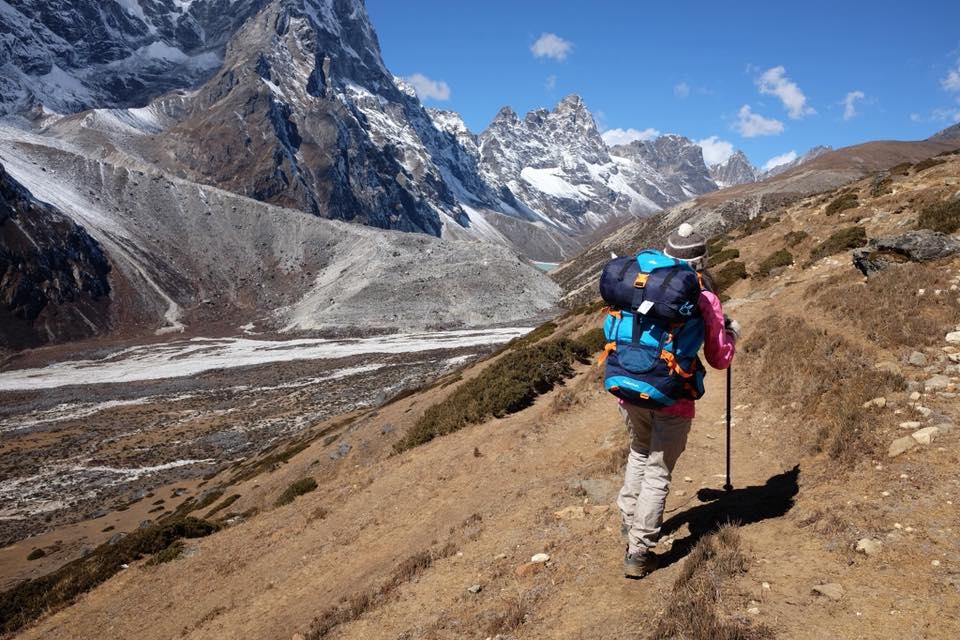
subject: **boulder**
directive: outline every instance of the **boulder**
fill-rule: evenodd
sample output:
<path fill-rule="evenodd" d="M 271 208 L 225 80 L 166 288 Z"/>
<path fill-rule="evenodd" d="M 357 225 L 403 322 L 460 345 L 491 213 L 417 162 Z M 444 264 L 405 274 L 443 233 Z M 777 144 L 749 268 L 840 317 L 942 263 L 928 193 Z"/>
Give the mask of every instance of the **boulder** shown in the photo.
<path fill-rule="evenodd" d="M 960 242 L 947 234 L 925 229 L 921 229 L 894 236 L 887 236 L 871 239 L 866 247 L 853 251 L 853 265 L 866 276 L 879 271 L 893 264 L 905 262 L 925 262 L 950 256 L 960 254 Z"/>
<path fill-rule="evenodd" d="M 925 445 L 930 445 L 935 438 L 940 434 L 938 427 L 930 426 L 919 430 L 910 435 L 918 444 Z"/>
<path fill-rule="evenodd" d="M 868 556 L 874 555 L 880 552 L 883 544 L 882 541 L 872 538 L 862 538 L 857 542 L 856 551 L 864 554 Z"/>
<path fill-rule="evenodd" d="M 908 359 L 908 364 L 918 367 L 923 367 L 927 365 L 927 358 L 925 354 L 919 351 L 915 351 L 911 353 Z"/>
<path fill-rule="evenodd" d="M 840 600 L 844 593 L 843 587 L 837 583 L 827 583 L 813 586 L 812 588 L 812 592 L 823 596 L 835 601 Z"/>
<path fill-rule="evenodd" d="M 938 374 L 928 379 L 925 383 L 925 389 L 928 391 L 934 391 L 946 389 L 951 384 L 951 380 L 946 376 Z"/>
<path fill-rule="evenodd" d="M 888 451 L 888 457 L 892 458 L 896 457 L 917 446 L 917 441 L 911 436 L 905 436 L 893 441 L 890 445 Z"/>

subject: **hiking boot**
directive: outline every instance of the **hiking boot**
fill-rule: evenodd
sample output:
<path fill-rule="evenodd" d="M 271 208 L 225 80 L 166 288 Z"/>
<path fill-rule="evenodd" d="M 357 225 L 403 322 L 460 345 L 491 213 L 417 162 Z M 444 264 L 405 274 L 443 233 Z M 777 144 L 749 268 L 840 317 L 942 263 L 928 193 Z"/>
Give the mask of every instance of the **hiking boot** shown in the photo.
<path fill-rule="evenodd" d="M 657 568 L 657 557 L 651 552 L 647 550 L 641 550 L 633 553 L 627 552 L 624 559 L 624 574 L 626 578 L 633 579 L 641 579 Z"/>

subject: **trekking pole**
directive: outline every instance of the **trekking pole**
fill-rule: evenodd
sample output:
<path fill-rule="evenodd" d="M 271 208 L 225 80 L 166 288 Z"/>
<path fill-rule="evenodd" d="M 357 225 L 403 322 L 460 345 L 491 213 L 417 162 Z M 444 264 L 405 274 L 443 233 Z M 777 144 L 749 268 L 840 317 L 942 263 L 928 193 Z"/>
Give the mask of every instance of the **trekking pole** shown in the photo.
<path fill-rule="evenodd" d="M 726 386 L 726 483 L 724 486 L 724 491 L 732 491 L 733 487 L 731 481 L 731 435 L 732 413 L 732 365 L 727 367 Z"/>

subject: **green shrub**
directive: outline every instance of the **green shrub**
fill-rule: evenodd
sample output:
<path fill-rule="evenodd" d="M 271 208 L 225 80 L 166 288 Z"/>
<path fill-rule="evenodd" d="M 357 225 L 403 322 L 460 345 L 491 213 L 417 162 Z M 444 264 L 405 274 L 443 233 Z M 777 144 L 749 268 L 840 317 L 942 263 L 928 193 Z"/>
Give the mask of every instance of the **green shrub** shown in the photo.
<path fill-rule="evenodd" d="M 794 261 L 792 254 L 786 249 L 781 249 L 766 257 L 758 266 L 757 274 L 762 277 L 768 277 L 771 271 L 777 268 L 792 265 Z"/>
<path fill-rule="evenodd" d="M 925 170 L 944 163 L 946 161 L 942 159 L 931 158 L 927 158 L 914 165 L 914 170 L 917 174 Z"/>
<path fill-rule="evenodd" d="M 879 197 L 887 194 L 892 193 L 892 188 L 893 180 L 890 174 L 886 173 L 876 174 L 871 182 L 870 193 L 871 197 Z"/>
<path fill-rule="evenodd" d="M 832 234 L 826 239 L 813 248 L 810 257 L 810 264 L 818 260 L 827 256 L 833 255 L 850 249 L 862 247 L 867 244 L 867 236 L 864 228 L 860 226 L 852 226 L 838 230 Z"/>
<path fill-rule="evenodd" d="M 805 231 L 802 230 L 798 231 L 793 231 L 789 232 L 782 237 L 788 247 L 794 247 L 804 241 L 810 235 Z"/>
<path fill-rule="evenodd" d="M 574 361 L 585 361 L 592 354 L 581 342 L 560 338 L 511 350 L 473 379 L 466 381 L 446 399 L 430 407 L 394 447 L 398 453 L 471 425 L 481 423 L 493 417 L 499 418 L 528 407 L 536 397 L 551 390 L 555 385 L 572 375 Z"/>
<path fill-rule="evenodd" d="M 713 274 L 713 281 L 717 293 L 721 293 L 738 281 L 748 277 L 745 262 L 731 261 L 725 264 Z"/>
<path fill-rule="evenodd" d="M 841 195 L 828 204 L 825 210 L 825 214 L 828 216 L 836 215 L 845 210 L 857 207 L 859 204 L 857 193 L 849 192 Z"/>
<path fill-rule="evenodd" d="M 895 175 L 905 176 L 909 175 L 910 170 L 913 165 L 909 162 L 903 162 L 894 166 L 889 169 L 890 174 Z"/>
<path fill-rule="evenodd" d="M 960 197 L 947 202 L 939 203 L 928 206 L 921 211 L 918 217 L 917 226 L 918 229 L 929 229 L 940 232 L 950 234 L 954 233 L 960 229 Z"/>
<path fill-rule="evenodd" d="M 740 257 L 740 253 L 738 249 L 734 248 L 727 249 L 724 249 L 716 253 L 708 253 L 708 268 L 712 268 L 717 266 L 726 261 Z"/>
<path fill-rule="evenodd" d="M 169 562 L 181 556 L 185 548 L 184 542 L 177 540 L 162 550 L 153 555 L 145 564 L 148 566 L 153 566 Z"/>
<path fill-rule="evenodd" d="M 586 332 L 575 340 L 582 348 L 585 353 L 594 354 L 603 350 L 607 342 L 602 327 L 596 327 Z"/>
<path fill-rule="evenodd" d="M 41 558 L 46 556 L 46 551 L 42 548 L 36 548 L 31 551 L 27 556 L 27 561 L 33 561 Z"/>
<path fill-rule="evenodd" d="M 240 494 L 235 494 L 230 496 L 221 502 L 216 506 L 205 514 L 204 518 L 208 519 L 220 511 L 228 507 L 238 500 L 241 497 Z"/>
<path fill-rule="evenodd" d="M 281 506 L 292 503 L 297 497 L 313 491 L 318 487 L 317 482 L 311 477 L 306 477 L 295 482 L 288 486 L 275 502 L 275 506 Z"/>
<path fill-rule="evenodd" d="M 128 564 L 140 559 L 144 556 L 164 551 L 180 538 L 195 538 L 207 536 L 218 530 L 219 525 L 189 517 L 160 523 L 135 531 L 114 544 L 103 544 L 86 556 L 73 561 L 47 575 L 23 582 L 0 595 L 0 633 L 13 633 L 43 614 L 70 604 L 75 598 L 92 589 L 108 579 Z"/>
<path fill-rule="evenodd" d="M 706 244 L 707 250 L 709 254 L 719 253 L 723 250 L 730 239 L 728 235 L 722 233 L 722 235 L 711 237 Z"/>

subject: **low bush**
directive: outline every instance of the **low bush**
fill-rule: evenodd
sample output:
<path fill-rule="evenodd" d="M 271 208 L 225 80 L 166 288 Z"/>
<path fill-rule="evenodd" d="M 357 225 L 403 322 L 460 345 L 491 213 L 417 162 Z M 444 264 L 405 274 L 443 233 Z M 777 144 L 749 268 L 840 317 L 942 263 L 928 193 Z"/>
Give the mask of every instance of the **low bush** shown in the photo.
<path fill-rule="evenodd" d="M 428 408 L 424 414 L 394 446 L 396 452 L 401 452 L 427 442 L 439 436 L 454 432 L 467 426 L 481 423 L 493 417 L 499 418 L 523 409 L 530 405 L 536 397 L 551 390 L 554 386 L 572 375 L 574 361 L 585 361 L 591 354 L 590 350 L 578 341 L 560 338 L 511 350 L 474 378 L 465 382 L 444 400 Z"/>
<path fill-rule="evenodd" d="M 124 564 L 129 564 L 145 556 L 166 550 L 179 539 L 204 537 L 218 530 L 218 525 L 190 517 L 161 523 L 135 531 L 114 544 L 103 544 L 86 556 L 70 562 L 54 572 L 35 579 L 26 581 L 0 595 L 0 633 L 12 633 L 49 611 L 58 609 L 69 604 L 77 597 L 99 585 L 121 570 Z"/>
<path fill-rule="evenodd" d="M 745 263 L 737 261 L 730 261 L 711 274 L 716 292 L 721 293 L 737 282 L 748 277 Z"/>
<path fill-rule="evenodd" d="M 918 214 L 917 229 L 928 229 L 944 233 L 951 234 L 960 230 L 960 197 L 949 201 L 935 204 L 926 207 Z"/>
<path fill-rule="evenodd" d="M 296 481 L 287 487 L 275 502 L 275 506 L 282 506 L 292 503 L 298 497 L 316 490 L 318 485 L 314 478 L 308 477 Z"/>
<path fill-rule="evenodd" d="M 766 257 L 758 266 L 757 275 L 761 277 L 765 277 L 769 276 L 772 270 L 782 267 L 790 266 L 794 263 L 793 255 L 786 249 L 781 249 Z"/>
<path fill-rule="evenodd" d="M 589 330 L 574 340 L 575 342 L 579 344 L 586 353 L 591 354 L 596 354 L 603 350 L 607 342 L 602 327 L 597 327 Z"/>
<path fill-rule="evenodd" d="M 660 615 L 650 636 L 651 640 L 682 638 L 686 640 L 760 640 L 774 637 L 772 632 L 767 628 L 742 619 L 725 617 L 719 608 L 721 596 L 728 583 L 747 571 L 749 562 L 742 550 L 739 533 L 735 526 L 727 524 L 714 533 L 703 537 L 685 560 L 666 607 Z"/>
<path fill-rule="evenodd" d="M 750 219 L 738 228 L 739 236 L 740 239 L 747 237 L 770 226 L 779 220 L 776 216 L 768 216 L 758 215 L 757 217 Z"/>
<path fill-rule="evenodd" d="M 798 231 L 793 231 L 789 232 L 783 236 L 783 240 L 788 247 L 794 247 L 802 242 L 810 236 L 806 231 L 800 230 Z"/>
<path fill-rule="evenodd" d="M 929 265 L 907 263 L 891 266 L 873 275 L 864 284 L 858 274 L 850 274 L 846 280 L 837 280 L 824 287 L 814 299 L 814 306 L 819 310 L 830 312 L 839 321 L 851 324 L 862 332 L 867 340 L 883 348 L 932 346 L 941 344 L 944 335 L 954 327 L 960 315 L 960 304 L 954 295 L 934 295 L 935 290 L 949 291 L 951 273 Z M 918 295 L 919 289 L 925 289 L 924 295 Z"/>
<path fill-rule="evenodd" d="M 930 158 L 921 161 L 914 165 L 914 172 L 919 173 L 935 166 L 937 166 L 946 162 L 944 159 Z"/>
<path fill-rule="evenodd" d="M 225 499 L 204 515 L 204 519 L 209 519 L 214 515 L 226 508 L 230 506 L 235 502 L 241 497 L 239 494 L 234 494 Z"/>
<path fill-rule="evenodd" d="M 145 564 L 148 566 L 153 566 L 169 562 L 181 556 L 186 547 L 182 541 L 177 540 L 170 544 L 169 546 L 153 555 Z"/>
<path fill-rule="evenodd" d="M 902 377 L 874 368 L 874 358 L 842 337 L 815 327 L 798 317 L 770 316 L 761 321 L 743 346 L 750 367 L 748 380 L 756 393 L 794 407 L 793 416 L 800 421 L 794 433 L 804 448 L 816 452 L 824 451 L 832 458 L 844 464 L 851 465 L 859 460 L 869 459 L 879 448 L 882 422 L 876 415 L 863 407 L 863 403 L 879 395 L 903 389 L 904 383 Z"/>
<path fill-rule="evenodd" d="M 820 259 L 828 256 L 837 254 L 850 249 L 862 247 L 867 244 L 867 237 L 865 229 L 860 226 L 852 226 L 838 230 L 814 247 L 811 252 L 810 259 L 810 264 Z"/>
<path fill-rule="evenodd" d="M 28 555 L 26 559 L 29 561 L 33 561 L 41 558 L 46 556 L 46 551 L 42 548 L 33 549 Z"/>
<path fill-rule="evenodd" d="M 724 249 L 716 253 L 708 253 L 708 267 L 711 268 L 715 267 L 731 259 L 739 258 L 740 254 L 739 250 L 735 248 L 727 248 L 729 249 Z"/>
<path fill-rule="evenodd" d="M 894 175 L 905 176 L 909 175 L 911 167 L 914 166 L 909 162 L 903 162 L 894 166 L 889 169 L 890 174 Z"/>
<path fill-rule="evenodd" d="M 841 195 L 829 203 L 824 211 L 827 216 L 832 216 L 848 209 L 855 208 L 860 205 L 857 194 L 852 192 L 848 192 Z"/>
<path fill-rule="evenodd" d="M 892 189 L 893 181 L 892 176 L 888 173 L 885 172 L 875 175 L 871 182 L 870 193 L 871 197 L 878 197 L 892 193 Z"/>
<path fill-rule="evenodd" d="M 730 239 L 727 233 L 710 238 L 706 243 L 706 247 L 709 254 L 719 253 L 723 250 Z"/>

